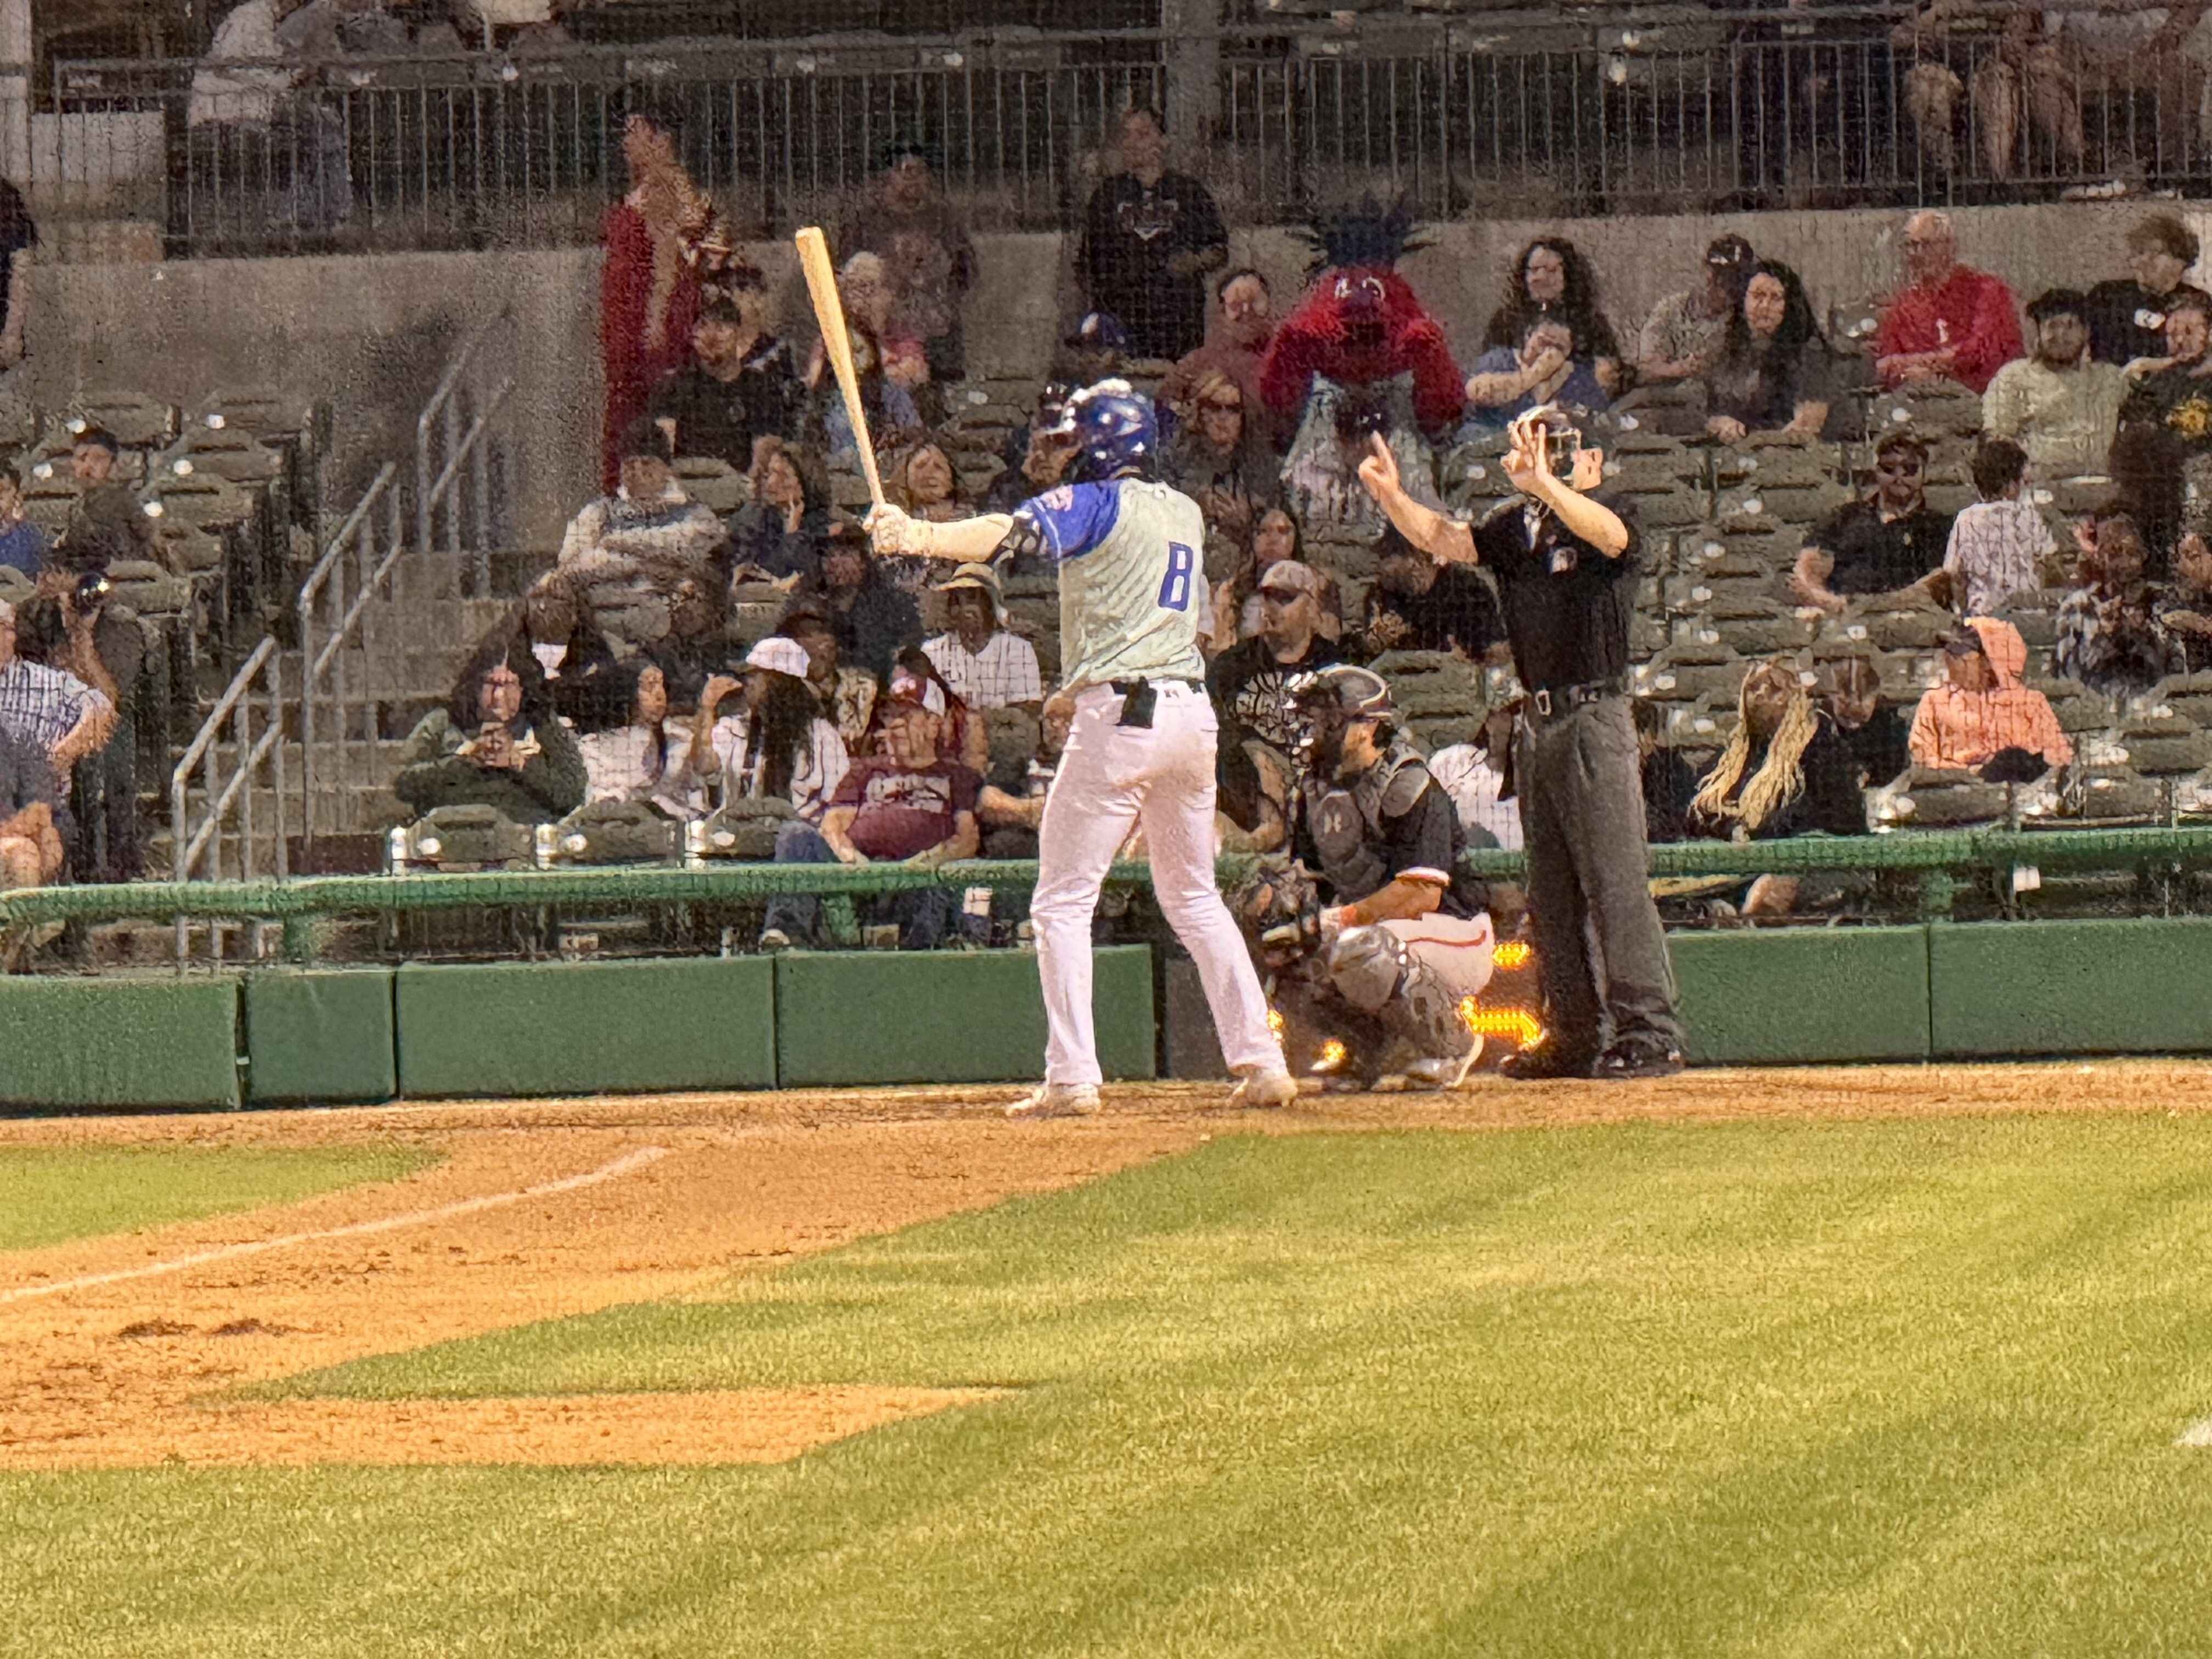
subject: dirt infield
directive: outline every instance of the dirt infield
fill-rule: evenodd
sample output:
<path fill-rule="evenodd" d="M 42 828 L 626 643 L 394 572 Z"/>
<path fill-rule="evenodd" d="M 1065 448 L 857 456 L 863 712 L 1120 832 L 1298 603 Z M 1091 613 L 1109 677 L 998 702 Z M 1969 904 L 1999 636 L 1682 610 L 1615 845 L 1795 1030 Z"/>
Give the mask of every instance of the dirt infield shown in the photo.
<path fill-rule="evenodd" d="M 406 1180 L 325 1194 L 295 1205 L 0 1255 L 0 1468 L 126 1467 L 162 1463 L 772 1462 L 872 1425 L 980 1397 L 970 1391 L 853 1388 L 465 1401 L 237 1401 L 234 1389 L 343 1361 L 710 1286 L 737 1271 L 1015 1195 L 1054 1190 L 1193 1146 L 1215 1133 L 1434 1127 L 1475 1128 L 1676 1120 L 2106 1110 L 2212 1110 L 2212 1068 L 2191 1064 L 2120 1063 L 1698 1073 L 1650 1085 L 1482 1085 L 1467 1094 L 1315 1099 L 1288 1113 L 1223 1115 L 1217 1087 L 1168 1085 L 1109 1090 L 1108 1111 L 1094 1120 L 1011 1124 L 998 1109 L 1012 1091 L 977 1089 L 410 1105 L 363 1110 L 0 1121 L 0 1146 L 90 1145 L 301 1146 L 394 1142 L 435 1148 L 445 1161 Z"/>

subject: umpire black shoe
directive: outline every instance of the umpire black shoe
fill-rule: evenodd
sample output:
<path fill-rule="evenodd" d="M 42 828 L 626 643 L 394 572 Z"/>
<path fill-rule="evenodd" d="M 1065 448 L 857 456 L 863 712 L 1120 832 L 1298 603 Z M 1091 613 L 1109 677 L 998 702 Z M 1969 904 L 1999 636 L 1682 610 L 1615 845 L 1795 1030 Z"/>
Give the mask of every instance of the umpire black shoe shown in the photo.
<path fill-rule="evenodd" d="M 1499 1075 L 1515 1081 L 1536 1081 L 1589 1079 L 1592 1074 L 1592 1061 L 1587 1053 L 1575 1054 L 1563 1050 L 1547 1038 L 1504 1058 L 1499 1066 Z"/>
<path fill-rule="evenodd" d="M 1644 1036 L 1626 1038 L 1608 1047 L 1598 1058 L 1592 1075 L 1601 1080 L 1629 1080 L 1662 1078 L 1676 1074 L 1685 1069 L 1686 1062 L 1681 1050 L 1660 1038 Z"/>

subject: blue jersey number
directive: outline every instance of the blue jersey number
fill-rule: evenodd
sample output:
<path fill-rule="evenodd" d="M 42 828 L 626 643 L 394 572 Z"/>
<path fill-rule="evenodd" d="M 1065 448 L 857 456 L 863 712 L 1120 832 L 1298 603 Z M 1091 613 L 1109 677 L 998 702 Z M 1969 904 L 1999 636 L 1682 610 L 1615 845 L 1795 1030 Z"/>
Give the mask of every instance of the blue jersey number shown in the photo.
<path fill-rule="evenodd" d="M 1179 543 L 1170 543 L 1166 571 L 1160 588 L 1158 603 L 1161 607 L 1180 612 L 1187 611 L 1190 603 L 1192 579 L 1197 560 L 1191 547 Z"/>

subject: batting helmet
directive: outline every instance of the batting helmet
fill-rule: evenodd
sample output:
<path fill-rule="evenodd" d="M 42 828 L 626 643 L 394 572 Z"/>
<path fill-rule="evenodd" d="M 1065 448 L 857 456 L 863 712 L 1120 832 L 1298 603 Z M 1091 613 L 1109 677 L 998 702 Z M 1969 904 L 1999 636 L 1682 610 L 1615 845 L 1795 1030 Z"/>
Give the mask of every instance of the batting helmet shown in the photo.
<path fill-rule="evenodd" d="M 1078 461 L 1086 477 L 1100 481 L 1146 469 L 1158 449 L 1158 422 L 1152 401 L 1123 380 L 1109 379 L 1078 391 L 1070 397 L 1055 434 L 1075 440 Z"/>

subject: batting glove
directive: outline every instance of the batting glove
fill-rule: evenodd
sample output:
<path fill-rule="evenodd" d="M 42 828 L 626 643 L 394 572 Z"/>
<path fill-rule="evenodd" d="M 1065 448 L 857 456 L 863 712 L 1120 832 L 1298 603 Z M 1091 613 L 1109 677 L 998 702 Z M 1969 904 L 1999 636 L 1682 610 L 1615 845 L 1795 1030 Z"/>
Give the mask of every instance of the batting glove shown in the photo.
<path fill-rule="evenodd" d="M 873 509 L 864 522 L 877 553 L 887 556 L 927 553 L 927 532 L 934 527 L 926 521 L 915 520 L 896 506 L 886 503 Z"/>

